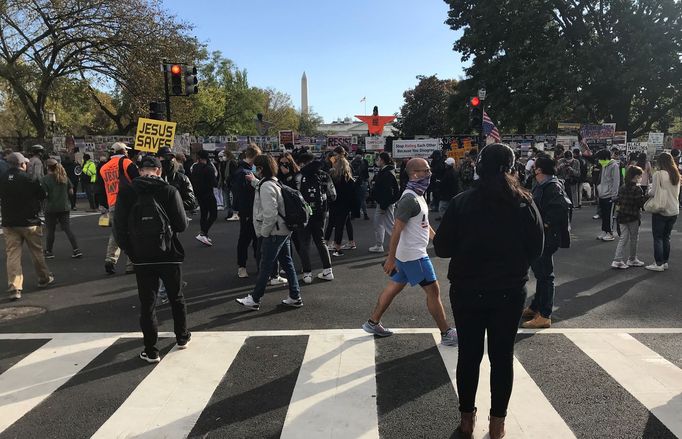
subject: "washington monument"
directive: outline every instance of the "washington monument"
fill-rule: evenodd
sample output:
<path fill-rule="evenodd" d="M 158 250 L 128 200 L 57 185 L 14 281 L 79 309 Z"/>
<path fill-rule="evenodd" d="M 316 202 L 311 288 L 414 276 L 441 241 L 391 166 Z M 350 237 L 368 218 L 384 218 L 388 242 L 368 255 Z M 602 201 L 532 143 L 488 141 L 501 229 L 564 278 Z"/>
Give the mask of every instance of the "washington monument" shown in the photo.
<path fill-rule="evenodd" d="M 301 79 L 301 114 L 308 114 L 309 110 L 308 101 L 308 91 L 307 78 L 305 72 L 304 72 Z"/>

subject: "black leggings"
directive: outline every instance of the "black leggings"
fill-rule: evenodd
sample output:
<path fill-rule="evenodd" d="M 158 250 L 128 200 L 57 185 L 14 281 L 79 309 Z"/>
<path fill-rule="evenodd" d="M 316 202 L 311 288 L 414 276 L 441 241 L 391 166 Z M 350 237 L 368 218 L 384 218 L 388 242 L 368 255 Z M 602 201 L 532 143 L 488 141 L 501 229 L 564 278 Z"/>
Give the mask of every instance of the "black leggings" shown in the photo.
<path fill-rule="evenodd" d="M 243 211 L 239 213 L 240 228 L 237 246 L 237 251 L 238 267 L 246 267 L 247 258 L 249 245 L 251 244 L 255 257 L 257 253 L 257 239 L 253 223 L 252 213 Z"/>
<path fill-rule="evenodd" d="M 200 210 L 200 223 L 201 233 L 207 237 L 209 230 L 217 218 L 217 202 L 214 196 L 211 194 L 210 196 L 203 198 L 198 199 Z"/>
<path fill-rule="evenodd" d="M 450 295 L 457 332 L 459 354 L 456 374 L 461 413 L 469 413 L 475 410 L 475 398 L 478 385 L 480 364 L 484 353 L 484 339 L 487 330 L 488 344 L 488 354 L 491 366 L 490 380 L 492 401 L 490 415 L 505 418 L 513 384 L 513 374 L 514 346 L 516 335 L 527 293 L 525 287 L 492 292 L 456 291 L 451 286 Z"/>
<path fill-rule="evenodd" d="M 350 210 L 344 209 L 331 211 L 325 234 L 325 240 L 329 240 L 331 238 L 332 230 L 334 231 L 334 240 L 336 244 L 341 245 L 343 234 L 343 229 L 345 225 L 349 241 L 354 241 L 354 233 L 351 219 Z"/>

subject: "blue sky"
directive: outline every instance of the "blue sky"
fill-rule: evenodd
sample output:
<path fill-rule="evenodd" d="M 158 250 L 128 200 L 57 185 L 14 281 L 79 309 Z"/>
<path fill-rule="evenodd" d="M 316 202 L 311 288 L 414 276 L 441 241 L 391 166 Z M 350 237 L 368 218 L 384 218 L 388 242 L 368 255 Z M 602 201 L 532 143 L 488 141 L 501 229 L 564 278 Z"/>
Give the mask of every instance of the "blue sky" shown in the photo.
<path fill-rule="evenodd" d="M 248 71 L 249 84 L 260 87 L 272 87 L 290 95 L 296 108 L 300 108 L 300 81 L 303 71 L 307 73 L 309 105 L 328 122 L 341 117 L 364 113 L 363 95 L 367 97 L 367 113 L 377 104 L 381 114 L 394 114 L 403 103 L 402 92 L 417 85 L 416 75 L 437 74 L 440 79 L 459 78 L 464 75 L 459 55 L 451 49 L 458 35 L 444 24 L 449 7 L 441 0 L 348 0 L 344 3 L 319 0 L 225 0 L 164 0 L 165 8 L 178 17 L 195 25 L 194 34 L 208 45 L 209 51 L 218 50 Z"/>

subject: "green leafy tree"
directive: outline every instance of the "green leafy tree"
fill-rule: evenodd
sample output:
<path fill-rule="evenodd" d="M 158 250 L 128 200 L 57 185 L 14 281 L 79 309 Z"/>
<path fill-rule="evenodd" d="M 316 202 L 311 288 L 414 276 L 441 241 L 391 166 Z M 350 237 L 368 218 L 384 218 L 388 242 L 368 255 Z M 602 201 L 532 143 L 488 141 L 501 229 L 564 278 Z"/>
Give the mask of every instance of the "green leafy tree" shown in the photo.
<path fill-rule="evenodd" d="M 452 125 L 448 119 L 448 109 L 449 101 L 457 86 L 457 82 L 453 80 L 446 80 L 438 79 L 435 74 L 431 76 L 417 76 L 418 84 L 412 89 L 407 90 L 403 94 L 405 102 L 401 108 L 399 117 L 394 126 L 403 137 L 412 137 L 418 135 L 438 136 L 450 133 Z"/>
<path fill-rule="evenodd" d="M 323 118 L 319 115 L 311 110 L 307 113 L 299 113 L 299 118 L 298 131 L 301 135 L 306 136 L 315 136 L 320 134 L 319 130 L 319 126 L 323 123 Z"/>

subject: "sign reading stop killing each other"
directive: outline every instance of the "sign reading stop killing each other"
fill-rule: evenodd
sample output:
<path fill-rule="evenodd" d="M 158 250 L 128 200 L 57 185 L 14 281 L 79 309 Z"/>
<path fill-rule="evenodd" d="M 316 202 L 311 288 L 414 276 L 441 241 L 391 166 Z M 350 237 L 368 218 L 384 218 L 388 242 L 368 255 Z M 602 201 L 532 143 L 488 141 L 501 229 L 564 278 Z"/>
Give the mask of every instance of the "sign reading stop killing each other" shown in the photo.
<path fill-rule="evenodd" d="M 418 140 L 397 140 L 393 142 L 393 158 L 412 158 L 417 157 L 426 158 L 430 157 L 433 152 L 441 149 L 441 139 L 420 139 Z"/>
<path fill-rule="evenodd" d="M 160 147 L 166 146 L 172 148 L 174 144 L 176 127 L 176 122 L 170 122 L 143 118 L 139 118 L 134 143 L 134 149 L 138 151 L 156 153 Z"/>

